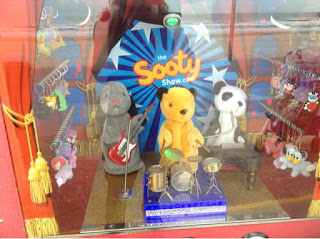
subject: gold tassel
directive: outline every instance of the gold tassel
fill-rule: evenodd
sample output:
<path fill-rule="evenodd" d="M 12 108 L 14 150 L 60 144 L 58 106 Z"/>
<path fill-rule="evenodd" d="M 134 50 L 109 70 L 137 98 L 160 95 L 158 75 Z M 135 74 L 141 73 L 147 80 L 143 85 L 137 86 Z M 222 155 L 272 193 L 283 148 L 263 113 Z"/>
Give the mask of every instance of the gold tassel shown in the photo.
<path fill-rule="evenodd" d="M 87 127 L 87 134 L 88 138 L 94 138 L 98 136 L 99 135 L 101 135 L 102 129 L 101 127 L 96 120 L 96 114 L 97 110 L 96 107 L 92 107 L 91 114 L 89 119 L 89 123 Z"/>
<path fill-rule="evenodd" d="M 51 179 L 49 173 L 49 168 L 47 162 L 43 157 L 41 152 L 37 152 L 37 156 L 38 156 L 35 161 L 35 165 L 38 170 L 39 170 L 41 178 L 41 181 L 43 185 L 45 193 L 46 194 L 52 193 L 52 186 Z"/>
<path fill-rule="evenodd" d="M 40 152 L 41 157 L 40 156 L 37 164 L 35 165 L 32 152 L 32 148 L 30 138 L 28 125 L 33 124 L 34 130 L 34 134 L 36 142 L 38 153 L 40 149 L 35 120 L 32 111 L 24 116 L 13 111 L 3 104 L 2 103 L 3 110 L 6 115 L 15 123 L 19 125 L 23 125 L 25 128 L 27 141 L 28 145 L 30 160 L 30 168 L 28 172 L 28 179 L 30 182 L 30 193 L 31 201 L 35 203 L 41 203 L 46 202 L 46 199 L 44 185 L 50 187 L 48 183 L 48 175 L 41 174 L 40 171 L 44 171 L 49 169 L 47 165 L 47 169 L 43 166 L 44 164 L 41 159 L 42 158 L 45 162 Z M 42 178 L 43 175 L 44 175 L 46 183 L 44 184 Z M 19 121 L 17 118 L 23 119 L 23 121 Z M 51 184 L 50 176 L 49 178 L 50 184 Z M 52 192 L 52 186 L 51 189 Z"/>
<path fill-rule="evenodd" d="M 272 133 L 266 133 L 268 134 L 262 133 L 247 133 L 247 138 L 248 142 L 254 145 L 258 148 L 260 149 L 264 147 L 264 141 L 268 140 L 271 137 Z"/>
<path fill-rule="evenodd" d="M 31 162 L 30 165 L 31 166 L 28 172 L 28 179 L 30 182 L 30 194 L 32 202 L 37 203 L 41 203 L 46 202 L 46 198 L 44 189 L 43 185 L 41 181 L 41 176 L 39 171 L 35 166 L 33 162 Z"/>
<path fill-rule="evenodd" d="M 315 218 L 320 217 L 320 201 L 318 200 L 313 200 L 311 203 L 309 208 L 307 217 L 310 218 Z"/>
<path fill-rule="evenodd" d="M 39 218 L 29 219 L 25 220 L 25 226 L 28 238 L 40 238 L 50 236 L 54 236 L 59 235 L 59 228 L 57 223 L 55 217 L 51 217 L 53 218 Z"/>
<path fill-rule="evenodd" d="M 238 120 L 238 124 L 240 128 L 243 132 L 246 132 L 247 130 L 247 118 L 245 114 L 244 114 L 237 119 Z"/>
<path fill-rule="evenodd" d="M 320 177 L 320 154 L 319 152 L 319 157 L 316 170 L 315 176 L 318 180 Z"/>
<path fill-rule="evenodd" d="M 319 182 L 320 176 L 320 152 L 316 171 L 315 173 L 316 181 L 315 187 L 313 195 L 313 199 L 311 203 L 309 208 L 307 217 L 309 218 L 313 218 L 320 217 L 320 180 Z"/>
<path fill-rule="evenodd" d="M 75 145 L 77 148 L 78 149 L 77 156 L 101 156 L 102 152 L 100 144 L 100 140 L 96 139 L 89 139 L 91 140 L 77 141 L 76 140 Z"/>

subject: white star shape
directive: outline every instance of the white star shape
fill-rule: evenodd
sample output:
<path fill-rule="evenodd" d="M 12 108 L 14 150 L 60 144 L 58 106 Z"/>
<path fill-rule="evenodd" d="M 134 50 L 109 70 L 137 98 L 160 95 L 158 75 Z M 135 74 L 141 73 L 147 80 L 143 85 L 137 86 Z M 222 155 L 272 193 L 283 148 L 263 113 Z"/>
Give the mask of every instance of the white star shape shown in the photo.
<path fill-rule="evenodd" d="M 150 41 L 150 34 L 152 29 L 155 28 L 164 28 L 164 26 L 155 24 L 151 24 L 143 22 L 140 22 L 136 24 L 131 30 L 131 31 L 140 30 L 144 30 L 144 32 L 148 42 Z"/>
<path fill-rule="evenodd" d="M 196 44 L 202 37 L 204 38 L 209 42 L 211 43 L 211 40 L 209 36 L 209 31 L 203 23 L 198 24 L 200 25 L 191 25 L 192 28 L 197 32 L 197 36 L 195 42 Z"/>
<path fill-rule="evenodd" d="M 204 80 L 209 81 L 211 81 L 213 85 L 217 82 L 220 81 L 226 82 L 225 81 L 223 78 L 228 68 L 228 67 L 223 69 L 220 71 L 219 72 L 213 64 L 212 66 L 212 76 L 211 76 L 204 78 Z"/>
<path fill-rule="evenodd" d="M 215 117 L 215 113 L 214 112 L 213 107 L 211 104 L 210 107 L 208 111 L 207 116 L 196 117 L 196 119 L 200 121 L 200 122 L 204 124 L 203 128 L 201 133 L 204 134 L 208 131 L 210 124 Z"/>
<path fill-rule="evenodd" d="M 130 55 L 131 54 L 126 51 L 122 49 L 121 50 L 120 43 L 121 45 L 121 40 L 119 40 L 117 44 L 113 47 L 110 53 L 108 58 L 111 58 L 116 68 L 117 69 L 118 69 L 119 57 L 122 56 Z"/>

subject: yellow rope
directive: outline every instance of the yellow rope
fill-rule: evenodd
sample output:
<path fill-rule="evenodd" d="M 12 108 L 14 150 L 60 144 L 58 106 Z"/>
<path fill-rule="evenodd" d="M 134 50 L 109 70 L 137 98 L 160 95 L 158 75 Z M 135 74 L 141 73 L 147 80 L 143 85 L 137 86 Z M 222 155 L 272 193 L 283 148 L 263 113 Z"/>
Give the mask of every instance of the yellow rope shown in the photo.
<path fill-rule="evenodd" d="M 242 86 L 244 90 L 246 90 L 248 86 L 252 85 L 255 81 L 257 77 L 258 76 L 254 76 L 248 79 L 248 80 L 241 78 L 239 78 L 239 76 L 237 81 L 236 86 L 242 89 Z"/>
<path fill-rule="evenodd" d="M 30 182 L 30 194 L 32 202 L 37 203 L 41 203 L 46 202 L 46 198 L 45 194 L 48 194 L 52 192 L 52 186 L 50 177 L 49 172 L 49 168 L 46 162 L 41 153 L 35 120 L 33 114 L 33 110 L 29 113 L 24 116 L 10 109 L 6 105 L 2 104 L 3 111 L 8 117 L 12 121 L 16 124 L 20 125 L 25 127 L 26 134 L 28 146 L 30 159 L 30 168 L 28 174 L 28 179 Z M 30 137 L 29 130 L 28 126 L 33 124 L 37 149 L 37 157 L 35 161 L 33 157 Z M 20 118 L 21 120 L 16 119 Z"/>

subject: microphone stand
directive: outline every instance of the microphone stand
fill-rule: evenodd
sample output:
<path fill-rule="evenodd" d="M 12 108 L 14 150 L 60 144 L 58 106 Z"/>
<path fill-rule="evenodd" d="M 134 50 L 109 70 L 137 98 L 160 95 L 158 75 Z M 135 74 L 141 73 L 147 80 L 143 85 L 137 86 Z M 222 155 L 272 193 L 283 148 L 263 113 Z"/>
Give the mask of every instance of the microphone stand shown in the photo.
<path fill-rule="evenodd" d="M 133 190 L 127 188 L 127 180 L 128 168 L 129 150 L 129 142 L 131 131 L 131 126 L 132 118 L 130 115 L 129 119 L 128 130 L 128 140 L 127 138 L 125 161 L 126 159 L 125 170 L 125 177 L 124 188 L 119 190 L 116 194 L 116 198 L 117 198 L 121 200 L 126 200 L 131 199 L 134 195 Z"/>

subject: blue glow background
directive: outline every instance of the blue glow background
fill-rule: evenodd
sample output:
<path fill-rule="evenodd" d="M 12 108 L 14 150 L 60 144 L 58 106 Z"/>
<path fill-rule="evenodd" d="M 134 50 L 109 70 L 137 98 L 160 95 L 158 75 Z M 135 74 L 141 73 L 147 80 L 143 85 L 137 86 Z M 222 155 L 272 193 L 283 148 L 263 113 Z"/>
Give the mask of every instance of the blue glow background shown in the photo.
<path fill-rule="evenodd" d="M 158 151 L 157 137 L 160 126 L 165 119 L 161 112 L 160 108 L 159 101 L 156 97 L 156 87 L 152 86 L 140 86 L 137 82 L 138 77 L 133 71 L 133 67 L 136 62 L 142 60 L 147 60 L 151 70 L 154 64 L 160 63 L 163 65 L 175 55 L 177 55 L 179 49 L 193 58 L 198 57 L 201 61 L 201 69 L 198 78 L 192 82 L 178 83 L 189 88 L 193 87 L 197 90 L 196 107 L 195 116 L 206 116 L 210 105 L 213 104 L 212 82 L 206 81 L 203 79 L 212 75 L 212 64 L 216 67 L 218 71 L 228 67 L 223 79 L 234 86 L 237 79 L 237 75 L 227 58 L 223 49 L 217 41 L 210 35 L 211 43 L 203 38 L 196 42 L 197 33 L 190 25 L 175 29 L 159 28 L 152 29 L 149 43 L 147 40 L 143 30 L 130 31 L 139 21 L 135 21 L 131 27 L 126 32 L 121 39 L 121 48 L 132 55 L 120 56 L 119 59 L 118 69 L 116 69 L 112 61 L 109 57 L 98 75 L 97 80 L 98 95 L 100 95 L 101 89 L 105 82 L 110 81 L 119 81 L 123 83 L 131 93 L 136 103 L 144 106 L 138 109 L 139 113 L 143 113 L 146 107 L 154 102 L 157 104 L 149 115 L 149 121 L 144 130 L 139 136 L 139 146 L 141 151 Z M 203 126 L 194 116 L 193 119 L 194 125 L 201 130 Z M 179 74 L 173 78 L 167 77 L 165 79 L 169 80 L 186 78 Z M 161 81 L 155 81 L 154 84 L 159 87 L 163 86 Z M 165 60 L 157 58 L 160 56 L 166 56 Z M 164 87 L 171 87 L 169 85 Z"/>

